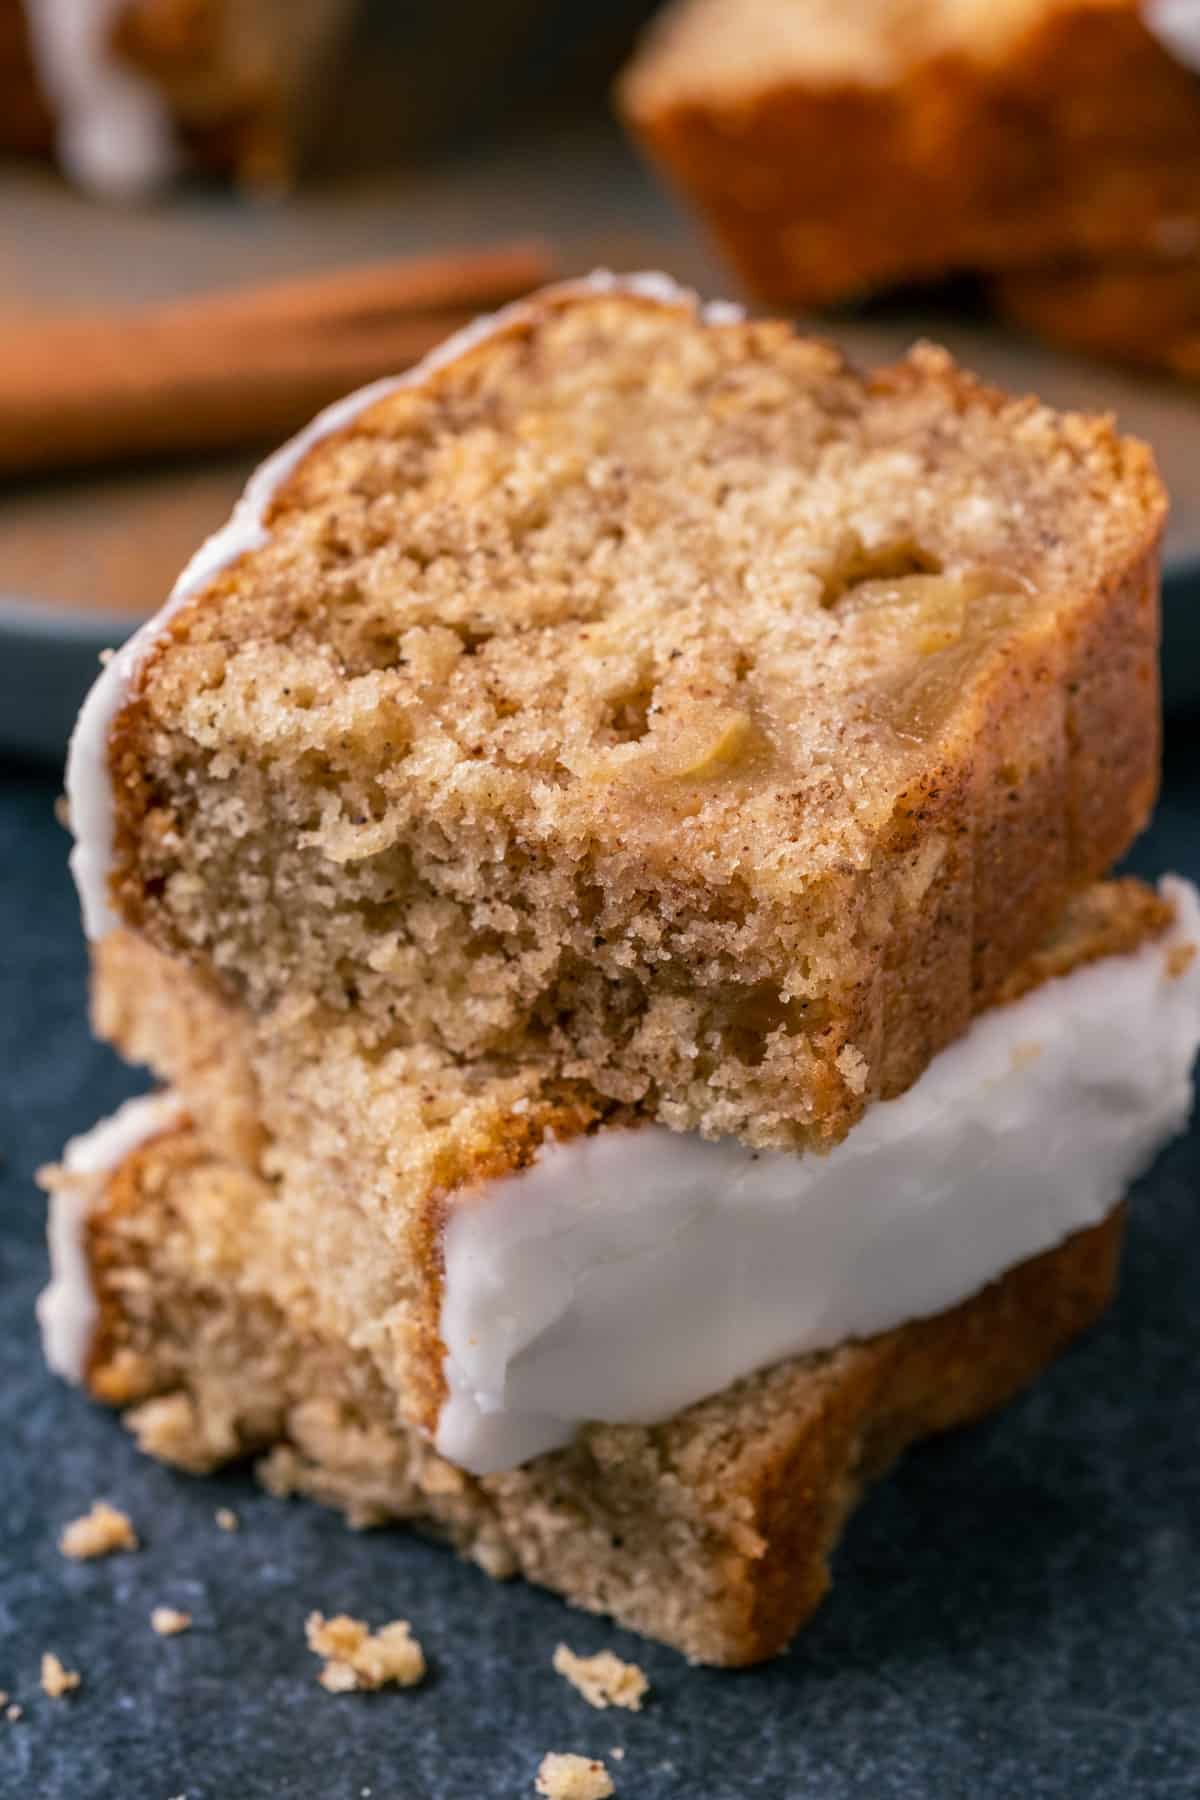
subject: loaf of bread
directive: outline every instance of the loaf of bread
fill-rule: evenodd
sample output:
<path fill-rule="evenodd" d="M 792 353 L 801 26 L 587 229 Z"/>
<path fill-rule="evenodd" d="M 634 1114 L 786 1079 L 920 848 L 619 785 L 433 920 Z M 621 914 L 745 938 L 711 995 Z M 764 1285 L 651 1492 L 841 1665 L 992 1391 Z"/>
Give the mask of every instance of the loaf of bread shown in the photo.
<path fill-rule="evenodd" d="M 969 1421 L 1008 1398 L 1101 1313 L 1112 1292 L 1121 1235 L 1120 1210 L 943 1315 L 823 1354 L 788 1361 L 655 1426 L 593 1425 L 571 1446 L 506 1472 L 474 1479 L 438 1456 L 421 1433 L 401 1421 L 371 1355 L 305 1317 L 300 1293 L 286 1313 L 255 1281 L 254 1264 L 239 1255 L 265 1202 L 262 1183 L 208 1154 L 186 1124 L 167 1131 L 122 1162 L 92 1201 L 86 1242 L 100 1310 L 87 1381 L 97 1398 L 121 1407 L 143 1450 L 183 1469 L 201 1473 L 251 1453 L 274 1492 L 307 1494 L 343 1509 L 357 1526 L 404 1520 L 432 1528 L 493 1576 L 518 1574 L 710 1664 L 747 1664 L 778 1652 L 819 1603 L 829 1584 L 829 1556 L 858 1494 L 915 1438 Z"/>
<path fill-rule="evenodd" d="M 1187 1117 L 1200 1023 L 1200 894 L 1182 881 L 1094 883 L 1145 820 L 1157 781 L 1156 558 L 1165 502 L 1148 453 L 1098 421 L 987 391 L 930 346 L 870 376 L 788 328 L 699 304 L 660 277 L 597 278 L 539 294 L 450 343 L 417 371 L 340 403 L 259 472 L 229 526 L 201 550 L 164 609 L 105 667 L 72 740 L 68 788 L 100 1034 L 168 1085 L 71 1144 L 50 1180 L 53 1277 L 39 1308 L 52 1367 L 123 1408 L 148 1451 L 193 1469 L 261 1451 L 269 1484 L 330 1497 L 358 1518 L 431 1523 L 496 1574 L 517 1571 L 710 1662 L 747 1662 L 780 1648 L 824 1590 L 828 1550 L 862 1481 L 913 1439 L 997 1404 L 1097 1313 L 1110 1290 L 1125 1189 Z"/>
<path fill-rule="evenodd" d="M 619 105 L 632 132 L 686 200 L 705 218 L 751 291 L 774 303 L 824 303 L 961 270 L 1011 270 L 1077 258 L 1103 260 L 1163 254 L 1200 227 L 1200 83 L 1151 30 L 1149 9 L 1132 0 L 678 0 L 657 20 L 619 88 Z"/>
<path fill-rule="evenodd" d="M 41 1306 L 54 1365 L 123 1409 L 147 1451 L 198 1472 L 248 1452 L 265 1453 L 268 1483 L 335 1501 L 359 1524 L 398 1518 L 433 1524 L 493 1574 L 517 1571 L 709 1662 L 746 1662 L 779 1650 L 825 1591 L 828 1553 L 858 1488 L 915 1437 L 977 1415 L 1018 1387 L 1102 1308 L 1112 1285 L 1123 1187 L 1186 1109 L 1189 1065 L 1200 1030 L 1196 897 L 1120 881 L 1082 894 L 960 1045 L 942 1053 L 906 1099 L 881 1104 L 837 1152 L 776 1156 L 765 1205 L 755 1183 L 771 1160 L 754 1153 L 731 1176 L 722 1147 L 678 1137 L 573 1093 L 405 1052 L 355 1066 L 335 1025 L 255 1038 L 186 971 L 116 933 L 98 954 L 96 1022 L 127 1053 L 150 1061 L 179 1084 L 70 1146 L 63 1167 L 50 1173 L 55 1280 Z M 470 1382 L 490 1378 L 493 1400 L 463 1425 Z"/>

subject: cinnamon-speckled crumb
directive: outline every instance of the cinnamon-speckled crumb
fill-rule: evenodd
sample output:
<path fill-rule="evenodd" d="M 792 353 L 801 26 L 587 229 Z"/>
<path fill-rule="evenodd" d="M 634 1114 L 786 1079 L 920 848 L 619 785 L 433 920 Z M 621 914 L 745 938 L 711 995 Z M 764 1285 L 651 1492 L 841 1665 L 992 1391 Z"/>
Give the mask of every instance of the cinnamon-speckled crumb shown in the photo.
<path fill-rule="evenodd" d="M 327 1619 L 319 1612 L 312 1612 L 306 1623 L 307 1642 L 313 1653 L 327 1659 L 318 1680 L 330 1693 L 380 1688 L 388 1683 L 406 1687 L 418 1684 L 427 1672 L 421 1645 L 413 1638 L 408 1621 L 394 1620 L 373 1633 L 364 1622 L 342 1614 Z"/>
<path fill-rule="evenodd" d="M 81 1678 L 79 1672 L 66 1668 L 54 1652 L 47 1651 L 42 1654 L 40 1678 L 42 1688 L 46 1695 L 53 1699 L 60 1699 L 80 1686 Z"/>
<path fill-rule="evenodd" d="M 570 1753 L 551 1753 L 544 1757 L 536 1777 L 536 1792 L 547 1800 L 606 1800 L 616 1792 L 607 1770 L 601 1761 Z"/>
<path fill-rule="evenodd" d="M 139 1548 L 139 1541 L 128 1516 L 102 1499 L 96 1501 L 88 1513 L 70 1522 L 59 1537 L 59 1549 L 64 1556 L 77 1560 L 91 1559 L 123 1551 L 132 1551 Z"/>
<path fill-rule="evenodd" d="M 649 1687 L 648 1679 L 638 1665 L 624 1662 L 611 1651 L 602 1651 L 590 1657 L 579 1657 L 561 1642 L 554 1651 L 553 1666 L 593 1707 L 600 1709 L 615 1706 L 635 1711 L 639 1710 Z"/>
<path fill-rule="evenodd" d="M 433 1048 L 458 1068 L 493 1056 L 685 1128 L 774 1148 L 823 1146 L 843 1136 L 875 1097 L 901 1093 L 1077 889 L 1111 864 L 1146 818 L 1157 766 L 1153 607 L 1145 603 L 1165 500 L 1146 451 L 1116 439 L 1112 425 L 985 392 L 931 345 L 870 378 L 781 322 L 706 323 L 685 308 L 598 293 L 537 302 L 524 323 L 376 406 L 307 456 L 273 501 L 269 535 L 177 613 L 152 650 L 114 729 L 117 912 L 144 937 L 210 974 L 254 1014 L 334 1022 L 374 1059 Z"/>

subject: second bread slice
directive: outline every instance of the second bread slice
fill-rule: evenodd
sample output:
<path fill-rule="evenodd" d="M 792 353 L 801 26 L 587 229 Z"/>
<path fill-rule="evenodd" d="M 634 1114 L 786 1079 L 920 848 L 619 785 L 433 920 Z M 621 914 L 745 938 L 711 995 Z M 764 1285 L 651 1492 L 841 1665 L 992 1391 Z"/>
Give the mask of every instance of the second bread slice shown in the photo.
<path fill-rule="evenodd" d="M 108 738 L 77 738 L 72 797 L 90 863 L 102 860 L 80 803 L 95 783 L 111 782 L 117 827 L 107 894 L 123 921 L 196 966 L 255 1016 L 321 1005 L 352 1023 L 368 1053 L 425 1042 L 454 1058 L 506 1058 L 686 1128 L 777 1146 L 835 1142 L 875 1096 L 900 1093 L 999 986 L 1076 889 L 1106 870 L 1145 821 L 1155 792 L 1157 755 L 1157 549 L 1165 502 L 1149 453 L 1106 423 L 989 391 L 929 346 L 868 377 L 788 328 L 705 313 L 664 284 L 602 282 L 549 291 L 364 409 L 310 450 L 268 501 L 264 530 L 173 613 L 133 673 Z"/>

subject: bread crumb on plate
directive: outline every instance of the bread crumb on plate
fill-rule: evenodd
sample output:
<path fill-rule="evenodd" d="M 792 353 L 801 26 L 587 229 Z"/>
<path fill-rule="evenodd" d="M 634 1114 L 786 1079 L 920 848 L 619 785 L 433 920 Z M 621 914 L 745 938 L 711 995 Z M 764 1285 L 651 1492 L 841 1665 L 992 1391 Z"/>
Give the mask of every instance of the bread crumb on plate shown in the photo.
<path fill-rule="evenodd" d="M 59 1549 L 64 1556 L 76 1560 L 84 1560 L 108 1555 L 120 1551 L 139 1549 L 139 1541 L 128 1516 L 102 1499 L 95 1502 L 88 1513 L 68 1523 L 59 1537 Z"/>
<path fill-rule="evenodd" d="M 16 1703 L 11 1703 L 6 1706 L 4 1714 L 5 1719 L 9 1722 L 14 1723 L 20 1720 L 23 1716 L 23 1707 Z"/>
<path fill-rule="evenodd" d="M 579 1657 L 561 1642 L 554 1651 L 553 1666 L 582 1696 L 591 1705 L 599 1709 L 615 1706 L 635 1711 L 640 1710 L 643 1699 L 649 1688 L 648 1679 L 638 1665 L 624 1662 L 611 1651 L 602 1651 L 590 1657 Z"/>
<path fill-rule="evenodd" d="M 238 1514 L 232 1509 L 228 1507 L 221 1507 L 216 1510 L 214 1516 L 217 1526 L 222 1530 L 230 1533 L 237 1532 L 240 1528 L 240 1520 Z"/>
<path fill-rule="evenodd" d="M 42 1654 L 40 1679 L 43 1691 L 52 1699 L 60 1699 L 80 1686 L 81 1678 L 78 1672 L 66 1668 L 54 1652 L 48 1650 Z"/>
<path fill-rule="evenodd" d="M 327 1659 L 318 1679 L 332 1693 L 379 1688 L 389 1683 L 406 1687 L 418 1684 L 426 1673 L 425 1657 L 406 1620 L 394 1620 L 373 1633 L 364 1622 L 343 1614 L 327 1619 L 315 1610 L 306 1621 L 306 1640 L 313 1653 Z"/>
<path fill-rule="evenodd" d="M 604 1762 L 576 1754 L 549 1752 L 544 1756 L 536 1778 L 536 1792 L 547 1800 L 607 1800 L 615 1791 Z"/>
<path fill-rule="evenodd" d="M 169 1606 L 161 1605 L 153 1608 L 150 1617 L 151 1628 L 158 1636 L 173 1636 L 187 1631 L 192 1623 L 192 1616 L 187 1612 Z"/>

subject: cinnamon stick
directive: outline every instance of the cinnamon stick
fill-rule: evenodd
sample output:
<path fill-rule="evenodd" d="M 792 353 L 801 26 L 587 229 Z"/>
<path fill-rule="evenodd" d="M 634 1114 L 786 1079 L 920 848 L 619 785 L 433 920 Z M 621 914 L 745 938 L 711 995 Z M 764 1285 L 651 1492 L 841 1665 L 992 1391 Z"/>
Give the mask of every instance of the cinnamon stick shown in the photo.
<path fill-rule="evenodd" d="M 233 448 L 277 438 L 300 426 L 320 407 L 366 381 L 403 370 L 479 312 L 511 300 L 548 278 L 551 260 L 543 246 L 521 243 L 360 267 L 122 312 L 0 324 L 0 475 L 16 476 L 166 453 Z"/>

